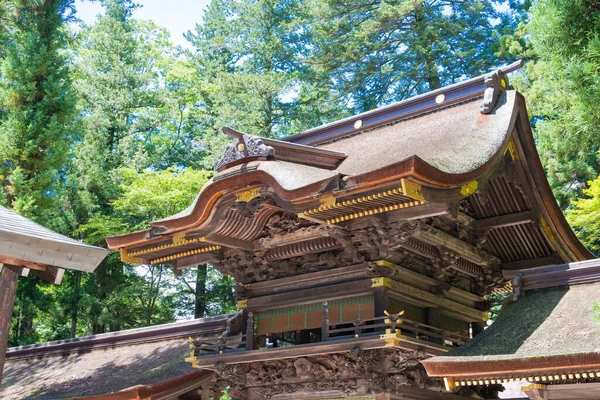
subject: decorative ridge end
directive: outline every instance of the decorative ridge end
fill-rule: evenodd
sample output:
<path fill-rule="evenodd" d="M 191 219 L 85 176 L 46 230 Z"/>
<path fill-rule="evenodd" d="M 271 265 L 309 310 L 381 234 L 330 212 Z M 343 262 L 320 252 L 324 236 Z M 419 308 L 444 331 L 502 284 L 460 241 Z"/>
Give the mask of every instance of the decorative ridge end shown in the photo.
<path fill-rule="evenodd" d="M 486 88 L 484 95 L 484 101 L 480 108 L 480 112 L 483 114 L 490 114 L 496 104 L 501 92 L 512 88 L 509 83 L 508 77 L 504 71 L 499 69 L 484 76 L 484 81 Z"/>
<path fill-rule="evenodd" d="M 265 145 L 262 138 L 246 134 L 227 127 L 223 127 L 222 130 L 225 135 L 235 138 L 233 144 L 228 144 L 222 157 L 218 162 L 215 168 L 218 172 L 233 164 L 239 163 L 248 158 L 254 159 L 271 157 L 275 155 L 275 150 L 273 147 Z"/>

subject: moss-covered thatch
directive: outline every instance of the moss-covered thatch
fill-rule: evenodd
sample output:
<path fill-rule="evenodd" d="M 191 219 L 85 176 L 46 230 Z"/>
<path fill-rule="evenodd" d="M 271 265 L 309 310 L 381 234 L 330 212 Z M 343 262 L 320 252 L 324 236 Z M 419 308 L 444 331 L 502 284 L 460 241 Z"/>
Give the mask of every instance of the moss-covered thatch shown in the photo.
<path fill-rule="evenodd" d="M 442 356 L 429 360 L 431 362 L 470 362 L 523 359 L 528 358 L 600 353 L 600 325 L 594 305 L 600 302 L 600 282 L 596 283 L 557 287 L 526 292 L 518 301 L 507 306 L 500 314 L 498 319 L 484 332 L 468 343 Z"/>

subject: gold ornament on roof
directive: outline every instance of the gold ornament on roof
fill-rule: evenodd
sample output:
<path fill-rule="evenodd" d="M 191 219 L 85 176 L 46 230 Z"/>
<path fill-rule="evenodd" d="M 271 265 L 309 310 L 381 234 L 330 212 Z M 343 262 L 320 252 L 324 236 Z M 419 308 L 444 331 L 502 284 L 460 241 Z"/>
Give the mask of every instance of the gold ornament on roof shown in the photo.
<path fill-rule="evenodd" d="M 411 181 L 402 178 L 402 191 L 404 195 L 416 200 L 425 200 L 425 199 L 422 193 L 422 189 L 421 185 Z"/>
<path fill-rule="evenodd" d="M 463 185 L 461 188 L 461 194 L 463 197 L 467 197 L 472 195 L 477 191 L 478 187 L 478 182 L 475 180 Z"/>
<path fill-rule="evenodd" d="M 516 146 L 514 139 L 514 138 L 511 137 L 507 146 L 504 152 L 504 155 L 509 154 L 510 154 L 511 158 L 513 161 L 519 159 Z"/>
<path fill-rule="evenodd" d="M 260 196 L 260 187 L 256 187 L 258 188 L 254 188 L 246 190 L 241 192 L 235 193 L 236 198 L 236 202 L 248 202 L 255 198 Z"/>

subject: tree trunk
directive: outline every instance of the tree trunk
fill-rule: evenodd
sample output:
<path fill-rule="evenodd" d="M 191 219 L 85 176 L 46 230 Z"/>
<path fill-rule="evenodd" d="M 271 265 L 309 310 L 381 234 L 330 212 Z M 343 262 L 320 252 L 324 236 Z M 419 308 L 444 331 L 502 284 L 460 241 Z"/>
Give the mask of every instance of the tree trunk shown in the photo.
<path fill-rule="evenodd" d="M 10 324 L 12 317 L 14 305 L 18 274 L 6 267 L 1 270 L 0 285 L 0 382 L 1 382 L 5 359 L 6 352 L 10 330 Z"/>
<path fill-rule="evenodd" d="M 194 318 L 201 318 L 205 316 L 206 310 L 206 294 L 207 272 L 207 264 L 202 264 L 197 267 L 196 285 L 195 296 L 195 305 Z"/>
<path fill-rule="evenodd" d="M 82 272 L 80 271 L 74 271 L 75 277 L 73 292 L 73 298 L 71 320 L 71 330 L 70 334 L 71 338 L 76 338 L 76 331 L 78 316 L 79 299 L 80 295 L 80 291 Z"/>

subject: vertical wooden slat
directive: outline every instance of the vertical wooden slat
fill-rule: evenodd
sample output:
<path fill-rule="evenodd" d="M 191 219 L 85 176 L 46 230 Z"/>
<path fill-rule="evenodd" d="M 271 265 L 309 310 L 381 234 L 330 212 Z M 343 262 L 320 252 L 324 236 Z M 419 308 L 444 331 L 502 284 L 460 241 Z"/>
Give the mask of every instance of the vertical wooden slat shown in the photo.
<path fill-rule="evenodd" d="M 2 268 L 0 282 L 0 383 L 2 379 L 2 374 L 4 366 L 11 321 L 13 312 L 18 275 L 17 273 L 8 268 Z"/>
<path fill-rule="evenodd" d="M 322 309 L 322 322 L 321 331 L 322 339 L 320 340 L 324 341 L 327 340 L 328 336 L 329 324 L 328 307 L 328 303 L 327 302 L 323 302 Z"/>
<path fill-rule="evenodd" d="M 253 313 L 249 311 L 246 326 L 246 350 L 253 350 L 254 348 L 254 320 Z"/>

